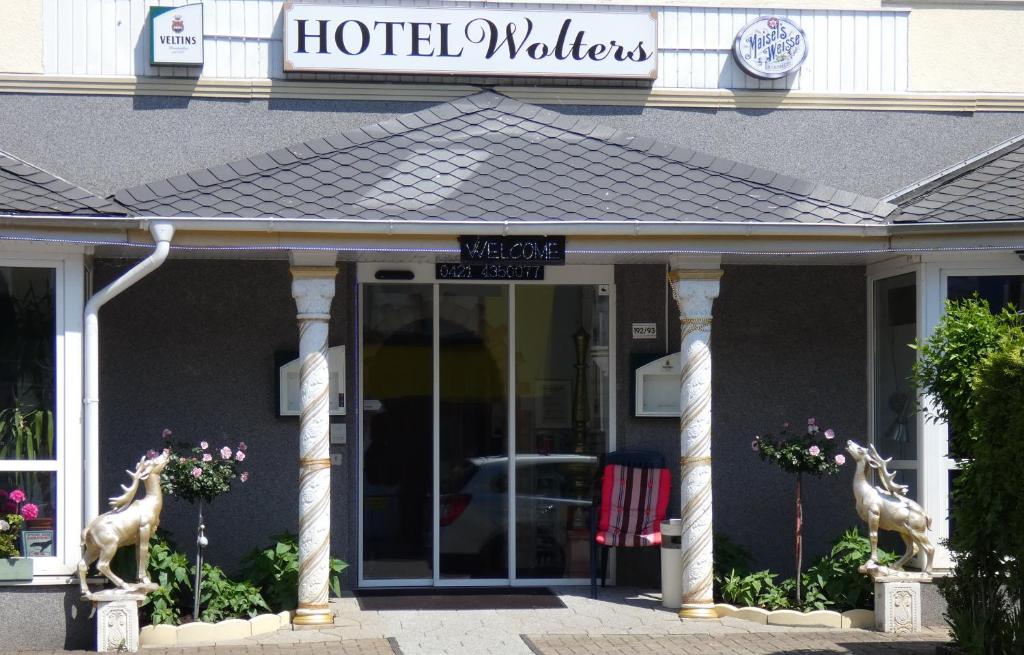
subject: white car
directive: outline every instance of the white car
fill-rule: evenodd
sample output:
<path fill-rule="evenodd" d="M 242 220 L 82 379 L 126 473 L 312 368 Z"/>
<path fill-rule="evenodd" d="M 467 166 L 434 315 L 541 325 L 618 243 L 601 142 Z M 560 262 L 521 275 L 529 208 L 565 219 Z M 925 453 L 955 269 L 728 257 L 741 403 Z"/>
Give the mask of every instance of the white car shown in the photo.
<path fill-rule="evenodd" d="M 569 529 L 587 530 L 587 514 L 591 505 L 592 484 L 598 463 L 597 456 L 567 454 L 525 454 L 516 456 L 516 492 L 517 578 L 559 578 L 567 572 Z M 443 486 L 455 490 L 441 495 L 440 510 L 441 577 L 507 578 L 508 517 L 508 457 L 467 458 L 461 471 Z M 576 480 L 583 480 L 582 494 Z"/>

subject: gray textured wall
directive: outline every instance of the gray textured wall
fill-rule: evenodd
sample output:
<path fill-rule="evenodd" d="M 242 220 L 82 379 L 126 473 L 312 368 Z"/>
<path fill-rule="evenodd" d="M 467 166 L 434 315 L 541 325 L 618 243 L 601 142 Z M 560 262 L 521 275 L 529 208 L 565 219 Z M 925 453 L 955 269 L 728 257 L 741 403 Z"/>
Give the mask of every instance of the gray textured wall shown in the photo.
<path fill-rule="evenodd" d="M 249 447 L 247 465 L 253 477 L 207 508 L 208 562 L 234 570 L 240 557 L 281 530 L 297 532 L 298 418 L 276 416 L 275 352 L 298 350 L 298 336 L 287 262 L 172 260 L 104 307 L 100 315 L 101 359 L 101 497 L 117 490 L 126 477 L 124 472 L 148 449 L 161 447 L 160 431 L 167 426 L 179 438 L 195 443 L 205 439 L 213 446 L 244 440 Z M 355 524 L 354 496 L 349 480 L 349 446 L 338 446 L 346 465 L 332 468 L 332 517 L 335 527 L 332 554 L 354 564 L 355 534 L 344 527 Z M 164 506 L 162 525 L 181 549 L 193 553 L 195 538 L 195 508 L 175 499 Z M 330 345 L 350 344 L 351 271 L 344 266 L 338 278 L 329 337 Z M 131 264 L 120 260 L 99 260 L 96 265 L 95 287 L 99 289 Z"/>
<path fill-rule="evenodd" d="M 151 97 L 58 96 L 0 94 L 0 147 L 104 196 L 129 186 L 260 153 L 420 109 L 432 103 L 300 100 L 252 101 Z M 951 113 L 781 110 L 730 111 L 566 105 L 550 107 L 565 114 L 587 115 L 604 124 L 634 133 L 877 197 L 980 152 L 1024 131 L 1024 113 L 955 114 Z"/>
<path fill-rule="evenodd" d="M 9 652 L 28 650 L 93 649 L 95 645 L 95 624 L 89 617 L 91 607 L 89 603 L 81 601 L 78 586 L 0 587 L 0 651 Z"/>
<path fill-rule="evenodd" d="M 189 440 L 246 440 L 250 445 L 251 481 L 217 502 L 209 512 L 210 561 L 232 567 L 237 558 L 278 530 L 296 530 L 297 421 L 275 416 L 274 352 L 298 347 L 287 265 L 283 262 L 173 260 L 105 307 L 101 316 L 103 493 L 116 489 L 137 454 L 159 444 L 159 432 L 165 425 Z M 864 270 L 859 267 L 802 267 L 728 266 L 716 304 L 713 332 L 714 382 L 714 482 L 716 530 L 753 551 L 757 565 L 791 572 L 792 478 L 761 462 L 749 449 L 752 436 L 790 419 L 795 425 L 812 415 L 835 429 L 841 438 L 863 437 L 866 411 L 866 334 Z M 666 291 L 664 266 L 630 265 L 616 268 L 619 371 L 618 444 L 663 450 L 674 471 L 678 455 L 677 421 L 670 419 L 633 419 L 631 353 L 665 353 L 665 340 L 632 341 L 628 328 L 631 322 L 656 322 L 664 336 L 666 301 L 668 305 L 668 352 L 678 348 L 678 312 Z M 847 472 L 835 478 L 806 482 L 807 559 L 817 556 L 840 531 L 855 524 Z M 334 553 L 354 565 L 357 551 L 356 433 L 352 424 L 344 466 L 333 468 Z M 353 270 L 347 268 L 339 278 L 330 344 L 349 344 L 349 398 L 354 402 Z M 656 550 L 623 551 L 622 583 L 657 585 Z M 164 524 L 182 547 L 192 546 L 195 509 L 174 501 L 165 508 Z M 130 264 L 117 259 L 97 262 L 97 288 Z M 671 512 L 678 514 L 678 489 L 673 490 Z"/>
<path fill-rule="evenodd" d="M 793 477 L 760 460 L 749 446 L 753 437 L 789 421 L 798 427 L 809 416 L 836 430 L 839 439 L 862 439 L 866 430 L 866 334 L 865 275 L 862 267 L 726 266 L 715 305 L 712 332 L 713 382 L 713 493 L 715 530 L 752 552 L 755 566 L 792 575 Z M 665 322 L 665 266 L 637 265 L 616 268 L 618 339 L 618 447 L 652 448 L 664 452 L 677 484 L 679 449 L 678 420 L 632 417 L 630 353 L 664 353 L 664 341 L 632 340 L 628 327 L 631 322 L 657 322 L 662 336 Z M 849 467 L 836 477 L 805 481 L 805 563 L 820 555 L 834 538 L 857 523 L 850 487 L 852 471 Z M 659 556 L 653 549 L 620 549 L 620 583 L 657 585 Z M 672 297 L 668 299 L 669 352 L 679 350 L 678 310 Z M 669 515 L 679 515 L 678 488 L 674 488 Z"/>

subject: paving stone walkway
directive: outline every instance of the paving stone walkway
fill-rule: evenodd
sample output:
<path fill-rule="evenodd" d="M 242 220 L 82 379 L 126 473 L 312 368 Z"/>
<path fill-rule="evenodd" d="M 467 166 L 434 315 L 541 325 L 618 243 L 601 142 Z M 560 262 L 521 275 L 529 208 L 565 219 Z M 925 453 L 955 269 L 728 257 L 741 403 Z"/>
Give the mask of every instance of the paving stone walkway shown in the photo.
<path fill-rule="evenodd" d="M 603 589 L 598 600 L 590 599 L 587 587 L 558 590 L 565 608 L 532 610 L 390 611 L 361 611 L 354 597 L 331 601 L 337 612 L 336 626 L 322 631 L 283 631 L 255 639 L 262 644 L 281 646 L 319 643 L 324 652 L 332 653 L 336 640 L 393 638 L 403 655 L 620 655 L 664 653 L 739 655 L 793 652 L 855 653 L 859 655 L 875 652 L 897 653 L 902 651 L 874 651 L 870 648 L 888 646 L 883 636 L 867 631 L 824 632 L 814 629 L 761 625 L 739 619 L 727 618 L 711 621 L 680 621 L 675 611 L 662 608 L 657 594 L 619 588 Z M 944 641 L 946 635 L 937 633 L 928 639 L 929 650 L 906 650 L 910 653 L 933 652 L 935 640 Z M 855 651 L 842 649 L 845 642 L 865 644 Z M 801 642 L 786 641 L 788 636 L 805 639 Z M 828 642 L 830 636 L 844 640 Z M 820 643 L 823 649 L 813 650 Z"/>
<path fill-rule="evenodd" d="M 858 655 L 889 655 L 933 653 L 936 644 L 948 640 L 944 630 L 934 630 L 900 640 L 869 631 L 846 631 L 761 625 L 738 619 L 679 621 L 675 611 L 661 608 L 659 595 L 620 588 L 603 589 L 598 600 L 591 600 L 587 588 L 568 588 L 558 592 L 566 608 L 529 610 L 393 611 L 361 611 L 354 597 L 331 600 L 337 615 L 335 626 L 326 629 L 282 630 L 250 639 L 175 648 L 145 648 L 142 655 L 629 655 L 671 654 L 676 655 L 745 655 L 843 653 Z"/>
<path fill-rule="evenodd" d="M 913 655 L 934 653 L 937 644 L 948 641 L 944 631 L 930 631 L 909 637 L 898 638 L 865 631 L 816 631 L 804 629 L 783 634 L 684 635 L 675 636 L 623 635 L 590 636 L 582 635 L 523 635 L 523 640 L 535 655 L 651 655 L 658 653 L 677 655 L 769 655 L 781 654 L 820 655 L 842 653 L 856 655 Z"/>

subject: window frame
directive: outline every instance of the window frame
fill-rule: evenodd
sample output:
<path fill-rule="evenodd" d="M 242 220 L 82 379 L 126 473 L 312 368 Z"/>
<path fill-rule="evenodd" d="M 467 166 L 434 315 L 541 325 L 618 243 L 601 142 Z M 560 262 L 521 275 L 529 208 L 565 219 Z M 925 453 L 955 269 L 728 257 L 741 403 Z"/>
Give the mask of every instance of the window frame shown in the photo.
<path fill-rule="evenodd" d="M 868 340 L 868 394 L 867 413 L 869 442 L 875 442 L 875 325 L 874 283 L 879 280 L 909 273 L 916 274 L 917 290 L 916 299 L 917 339 L 922 342 L 931 336 L 942 317 L 950 277 L 969 276 L 995 276 L 1024 275 L 1024 262 L 1012 251 L 1005 252 L 935 253 L 912 257 L 903 257 L 867 266 Z M 893 460 L 894 468 L 917 471 L 918 501 L 933 520 L 932 535 L 936 543 L 934 566 L 939 571 L 953 567 L 948 550 L 940 543 L 949 536 L 949 515 L 950 505 L 949 472 L 958 469 L 957 463 L 947 456 L 948 427 L 945 422 L 928 420 L 926 412 L 917 412 L 918 455 L 915 460 Z M 931 397 L 918 393 L 920 405 L 930 410 L 934 404 Z"/>
<path fill-rule="evenodd" d="M 51 472 L 56 473 L 56 488 L 54 496 L 57 505 L 54 519 L 57 537 L 55 557 L 33 557 L 34 583 L 46 582 L 45 578 L 70 575 L 76 571 L 80 547 L 79 540 L 83 522 L 82 490 L 83 466 L 81 442 L 82 394 L 82 332 L 85 288 L 84 255 L 80 252 L 26 249 L 15 251 L 0 250 L 0 267 L 54 269 L 55 349 L 54 419 L 56 459 L 34 461 L 0 460 L 0 471 L 28 471 Z"/>

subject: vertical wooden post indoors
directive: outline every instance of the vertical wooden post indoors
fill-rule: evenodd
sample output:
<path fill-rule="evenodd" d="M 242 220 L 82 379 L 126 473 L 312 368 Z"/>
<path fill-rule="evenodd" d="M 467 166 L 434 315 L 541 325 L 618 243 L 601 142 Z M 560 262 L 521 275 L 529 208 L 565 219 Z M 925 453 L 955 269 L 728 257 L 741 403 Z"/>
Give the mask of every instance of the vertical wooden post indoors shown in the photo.
<path fill-rule="evenodd" d="M 305 257 L 292 253 L 292 294 L 296 302 L 300 341 L 300 396 L 301 400 L 299 470 L 299 574 L 297 611 L 294 620 L 295 625 L 327 625 L 333 623 L 333 615 L 328 605 L 330 541 L 330 464 L 329 441 L 329 374 L 326 354 L 331 302 L 335 292 L 336 266 L 299 265 Z M 337 253 L 331 253 L 331 264 Z"/>
<path fill-rule="evenodd" d="M 713 566 L 711 444 L 711 362 L 710 345 L 713 301 L 718 296 L 721 271 L 716 260 L 711 268 L 682 268 L 708 262 L 675 261 L 669 273 L 669 282 L 680 311 L 682 376 L 680 434 L 680 456 L 681 514 L 683 529 L 681 540 L 682 574 L 682 606 L 679 612 L 680 618 L 716 618 L 713 595 Z"/>

